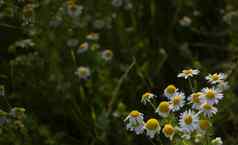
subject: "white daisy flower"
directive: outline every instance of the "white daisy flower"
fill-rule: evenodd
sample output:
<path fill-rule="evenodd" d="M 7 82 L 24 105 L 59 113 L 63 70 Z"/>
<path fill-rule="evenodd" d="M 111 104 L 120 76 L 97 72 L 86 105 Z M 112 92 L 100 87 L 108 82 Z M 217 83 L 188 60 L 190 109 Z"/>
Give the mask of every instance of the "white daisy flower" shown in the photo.
<path fill-rule="evenodd" d="M 81 66 L 79 67 L 78 67 L 75 73 L 75 75 L 76 75 L 81 79 L 87 79 L 90 75 L 91 73 L 89 68 L 87 67 Z"/>
<path fill-rule="evenodd" d="M 187 111 L 186 111 L 180 115 L 180 118 L 179 123 L 181 131 L 188 133 L 192 132 L 198 128 L 199 119 L 198 118 L 198 114 L 195 114 L 193 111 L 189 110 Z"/>
<path fill-rule="evenodd" d="M 111 60 L 113 56 L 113 52 L 111 50 L 107 49 L 107 50 L 102 51 L 101 55 L 104 60 L 106 61 L 110 61 Z"/>
<path fill-rule="evenodd" d="M 200 108 L 200 112 L 204 114 L 205 116 L 210 118 L 211 117 L 215 114 L 216 114 L 218 110 L 217 109 L 217 108 L 206 102 L 202 104 Z"/>
<path fill-rule="evenodd" d="M 202 120 L 199 120 L 199 130 L 201 131 L 205 131 L 209 128 L 210 124 L 209 120 L 204 119 L 200 119 Z"/>
<path fill-rule="evenodd" d="M 143 114 L 136 110 L 132 111 L 131 111 L 129 115 L 126 117 L 124 121 L 128 123 L 127 124 L 126 126 L 128 130 L 133 131 L 137 134 L 142 134 L 144 130 L 144 123 L 143 118 L 144 120 Z"/>
<path fill-rule="evenodd" d="M 204 136 L 203 134 L 199 133 L 198 132 L 195 136 L 194 142 L 196 143 L 200 143 L 202 140 Z"/>
<path fill-rule="evenodd" d="M 87 42 L 83 42 L 85 43 L 82 43 L 79 47 L 77 51 L 78 54 L 83 53 L 89 49 L 89 44 Z"/>
<path fill-rule="evenodd" d="M 174 111 L 178 111 L 180 108 L 184 106 L 185 100 L 184 101 L 185 97 L 184 93 L 180 92 L 178 92 L 173 95 L 175 96 L 172 96 L 170 102 L 169 101 L 170 105 L 169 107 L 174 113 Z"/>
<path fill-rule="evenodd" d="M 227 76 L 223 73 L 217 73 L 213 74 L 210 74 L 204 78 L 207 80 L 208 80 L 208 82 L 212 84 L 216 84 L 220 82 L 220 81 L 224 81 L 224 80 L 226 77 Z"/>
<path fill-rule="evenodd" d="M 144 105 L 150 102 L 151 100 L 152 99 L 156 97 L 154 94 L 147 92 L 143 94 L 141 100 L 141 101 Z"/>
<path fill-rule="evenodd" d="M 166 137 L 170 139 L 171 140 L 172 140 L 175 133 L 175 128 L 170 124 L 165 124 L 163 129 L 162 130 L 162 131 Z"/>
<path fill-rule="evenodd" d="M 90 33 L 85 37 L 89 40 L 97 41 L 99 38 L 99 34 L 92 32 Z"/>
<path fill-rule="evenodd" d="M 192 108 L 195 109 L 199 109 L 201 104 L 201 96 L 204 94 L 200 92 L 195 92 L 197 93 L 192 93 L 188 99 L 189 103 L 193 104 L 192 105 Z"/>
<path fill-rule="evenodd" d="M 82 13 L 83 7 L 78 5 L 77 4 L 77 0 L 67 0 L 67 11 L 69 16 L 73 17 L 77 17 Z"/>
<path fill-rule="evenodd" d="M 147 134 L 150 138 L 154 138 L 155 135 L 160 133 L 161 128 L 158 120 L 153 118 L 151 119 L 150 119 L 146 122 L 144 127 L 146 131 L 146 136 Z"/>
<path fill-rule="evenodd" d="M 71 40 L 70 38 L 67 42 L 67 46 L 72 47 L 76 47 L 78 44 L 78 40 L 73 38 Z"/>
<path fill-rule="evenodd" d="M 169 102 L 165 101 L 162 101 L 159 105 L 156 110 L 156 114 L 157 112 L 160 116 L 164 117 L 167 117 L 169 114 L 170 110 L 169 106 Z"/>
<path fill-rule="evenodd" d="M 190 78 L 188 77 L 193 77 L 194 75 L 198 75 L 200 71 L 196 69 L 185 69 L 187 70 L 183 70 L 181 74 L 180 72 L 177 77 L 184 77 L 186 79 Z"/>
<path fill-rule="evenodd" d="M 164 95 L 169 99 L 179 90 L 173 85 L 169 85 L 165 88 L 164 93 Z"/>
<path fill-rule="evenodd" d="M 223 145 L 222 139 L 219 137 L 217 137 L 211 141 L 211 144 L 214 145 Z"/>
<path fill-rule="evenodd" d="M 209 104 L 214 105 L 212 104 L 217 104 L 219 101 L 220 100 L 224 97 L 222 93 L 221 94 L 221 90 L 213 88 L 206 88 L 202 89 L 203 96 L 201 97 L 202 101 L 203 102 L 207 102 Z"/>
<path fill-rule="evenodd" d="M 186 27 L 190 26 L 192 22 L 191 18 L 187 16 L 185 16 L 180 20 L 179 21 L 180 25 Z"/>
<path fill-rule="evenodd" d="M 220 81 L 217 85 L 216 87 L 220 90 L 225 91 L 229 89 L 230 87 L 229 83 L 226 81 Z"/>

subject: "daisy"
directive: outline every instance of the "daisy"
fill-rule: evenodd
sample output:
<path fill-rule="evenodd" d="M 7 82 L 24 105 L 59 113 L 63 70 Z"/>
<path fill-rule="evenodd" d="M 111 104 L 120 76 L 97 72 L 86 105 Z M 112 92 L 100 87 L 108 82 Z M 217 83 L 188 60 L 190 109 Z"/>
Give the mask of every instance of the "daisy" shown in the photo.
<path fill-rule="evenodd" d="M 143 118 L 144 120 L 143 114 L 136 110 L 132 111 L 131 111 L 129 115 L 125 118 L 124 122 L 128 122 L 126 126 L 127 129 L 131 131 L 133 131 L 137 134 L 142 134 L 144 130 L 144 123 Z"/>
<path fill-rule="evenodd" d="M 89 44 L 87 42 L 83 42 L 85 43 L 82 43 L 79 47 L 77 51 L 78 54 L 79 52 L 79 54 L 84 52 L 88 50 L 89 48 Z"/>
<path fill-rule="evenodd" d="M 186 111 L 180 115 L 180 118 L 179 123 L 181 131 L 188 133 L 192 132 L 198 128 L 198 122 L 199 124 L 198 115 L 199 114 L 195 114 L 193 111 L 189 110 L 187 111 Z"/>
<path fill-rule="evenodd" d="M 224 81 L 224 80 L 226 77 L 227 76 L 223 73 L 217 73 L 213 74 L 210 74 L 204 78 L 207 80 L 208 80 L 208 82 L 212 84 L 216 84 L 220 82 L 220 81 Z"/>
<path fill-rule="evenodd" d="M 99 39 L 99 35 L 96 33 L 92 32 L 90 33 L 85 37 L 89 40 L 94 40 L 95 41 Z"/>
<path fill-rule="evenodd" d="M 166 137 L 170 139 L 171 140 L 172 140 L 175 133 L 175 128 L 170 124 L 165 124 L 163 129 L 162 130 L 162 131 Z"/>
<path fill-rule="evenodd" d="M 177 91 L 178 89 L 173 85 L 169 85 L 165 88 L 164 92 L 164 95 L 168 98 L 170 99 Z"/>
<path fill-rule="evenodd" d="M 217 137 L 211 141 L 211 144 L 214 145 L 223 145 L 222 139 L 219 137 Z"/>
<path fill-rule="evenodd" d="M 177 77 L 184 77 L 186 79 L 190 77 L 193 77 L 194 75 L 198 75 L 200 71 L 196 69 L 185 69 L 187 70 L 183 70 L 181 74 L 180 72 Z"/>
<path fill-rule="evenodd" d="M 195 109 L 199 109 L 201 104 L 201 96 L 204 94 L 200 92 L 195 92 L 197 93 L 192 93 L 188 99 L 189 103 L 192 103 L 192 108 Z"/>
<path fill-rule="evenodd" d="M 15 107 L 11 109 L 9 115 L 12 117 L 20 120 L 25 117 L 25 110 L 26 112 L 25 108 Z"/>
<path fill-rule="evenodd" d="M 101 54 L 102 58 L 106 61 L 110 61 L 111 60 L 113 56 L 113 52 L 111 50 L 107 49 L 108 50 L 104 50 Z"/>
<path fill-rule="evenodd" d="M 67 3 L 67 9 L 69 16 L 73 17 L 77 17 L 78 16 L 82 13 L 83 7 L 76 4 L 77 2 L 77 0 L 68 0 Z"/>
<path fill-rule="evenodd" d="M 147 92 L 143 94 L 141 100 L 141 101 L 145 106 L 145 104 L 150 102 L 151 100 L 152 99 L 156 97 L 154 94 Z"/>
<path fill-rule="evenodd" d="M 187 17 L 189 16 L 185 16 L 180 20 L 179 21 L 180 25 L 186 27 L 190 26 L 192 22 L 191 18 Z"/>
<path fill-rule="evenodd" d="M 90 69 L 87 67 L 82 66 L 78 67 L 75 73 L 75 75 L 76 75 L 81 79 L 87 79 L 90 75 Z"/>
<path fill-rule="evenodd" d="M 210 125 L 209 121 L 205 119 L 201 119 L 203 120 L 199 120 L 199 130 L 204 131 L 208 129 Z"/>
<path fill-rule="evenodd" d="M 146 122 L 144 127 L 146 131 L 146 133 L 150 138 L 154 138 L 155 135 L 160 133 L 161 128 L 158 120 L 153 118 L 151 119 L 150 119 Z"/>
<path fill-rule="evenodd" d="M 169 102 L 165 101 L 162 101 L 159 105 L 156 110 L 156 114 L 157 113 L 161 116 L 163 117 L 167 117 L 169 114 L 170 109 L 169 108 Z"/>
<path fill-rule="evenodd" d="M 78 44 L 78 40 L 73 38 L 69 39 L 67 42 L 67 46 L 72 47 L 76 47 Z"/>
<path fill-rule="evenodd" d="M 170 105 L 170 111 L 171 109 L 174 113 L 174 111 L 178 111 L 180 108 L 184 106 L 185 100 L 184 101 L 185 97 L 184 93 L 180 92 L 178 92 L 173 95 L 175 96 L 172 96 L 170 102 L 169 101 Z"/>
<path fill-rule="evenodd" d="M 205 116 L 210 118 L 211 116 L 212 118 L 212 115 L 216 114 L 218 110 L 217 109 L 217 108 L 206 102 L 202 104 L 200 108 L 200 112 L 204 114 Z"/>
<path fill-rule="evenodd" d="M 216 87 L 221 90 L 224 91 L 229 89 L 230 87 L 227 81 L 220 81 L 217 85 Z"/>
<path fill-rule="evenodd" d="M 203 96 L 201 97 L 202 101 L 203 102 L 207 102 L 209 104 L 214 105 L 212 104 L 217 104 L 219 101 L 220 100 L 224 97 L 222 93 L 221 94 L 221 90 L 213 88 L 206 88 L 202 89 Z"/>

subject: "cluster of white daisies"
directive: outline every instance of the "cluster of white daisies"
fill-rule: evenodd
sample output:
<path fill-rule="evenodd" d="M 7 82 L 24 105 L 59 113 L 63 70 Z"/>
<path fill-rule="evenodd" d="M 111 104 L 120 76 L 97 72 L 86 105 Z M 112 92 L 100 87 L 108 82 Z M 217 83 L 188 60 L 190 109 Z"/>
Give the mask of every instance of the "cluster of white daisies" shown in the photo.
<path fill-rule="evenodd" d="M 226 80 L 226 75 L 222 73 L 209 74 L 209 75 L 205 77 L 209 85 L 207 87 L 200 90 L 194 87 L 193 82 L 198 80 L 192 80 L 192 78 L 200 73 L 199 70 L 193 69 L 187 69 L 179 73 L 177 77 L 182 77 L 189 81 L 189 84 L 191 88 L 191 93 L 188 97 L 174 85 L 168 85 L 164 90 L 163 95 L 167 98 L 159 103 L 157 108 L 154 103 L 157 96 L 149 92 L 143 94 L 141 101 L 144 105 L 149 104 L 154 108 L 160 119 L 151 118 L 144 122 L 144 114 L 136 110 L 130 112 L 130 114 L 126 117 L 124 121 L 127 122 L 127 129 L 136 133 L 137 134 L 141 134 L 145 132 L 150 138 L 154 138 L 156 134 L 159 134 L 163 125 L 162 131 L 165 137 L 169 138 L 172 141 L 175 135 L 184 139 L 191 140 L 198 143 L 204 140 L 209 128 L 211 127 L 211 118 L 216 114 L 218 110 L 216 106 L 223 97 L 224 97 L 222 91 L 228 88 L 228 83 L 224 80 Z M 221 145 L 222 143 L 221 138 L 216 138 L 209 142 L 213 145 Z"/>

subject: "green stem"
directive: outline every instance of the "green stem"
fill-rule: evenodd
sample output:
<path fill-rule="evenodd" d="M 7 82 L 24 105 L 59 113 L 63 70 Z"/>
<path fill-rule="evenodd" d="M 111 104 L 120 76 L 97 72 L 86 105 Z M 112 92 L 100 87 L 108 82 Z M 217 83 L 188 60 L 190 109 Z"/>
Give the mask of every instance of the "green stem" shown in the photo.
<path fill-rule="evenodd" d="M 194 92 L 194 90 L 192 82 L 190 78 L 188 80 L 191 91 Z"/>
<path fill-rule="evenodd" d="M 150 104 L 155 111 L 156 111 L 156 107 L 150 100 L 149 102 Z"/>

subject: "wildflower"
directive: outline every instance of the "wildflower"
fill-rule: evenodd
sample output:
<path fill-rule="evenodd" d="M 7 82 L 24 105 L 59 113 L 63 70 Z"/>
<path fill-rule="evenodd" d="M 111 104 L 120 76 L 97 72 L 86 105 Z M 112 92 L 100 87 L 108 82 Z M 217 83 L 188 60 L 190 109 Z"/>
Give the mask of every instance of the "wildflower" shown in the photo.
<path fill-rule="evenodd" d="M 164 92 L 164 95 L 168 98 L 170 99 L 177 91 L 178 89 L 173 85 L 169 85 L 165 88 Z"/>
<path fill-rule="evenodd" d="M 228 83 L 229 82 L 224 81 L 220 81 L 217 85 L 216 87 L 220 90 L 224 91 L 229 89 L 230 87 Z"/>
<path fill-rule="evenodd" d="M 25 40 L 18 41 L 15 43 L 16 47 L 26 48 L 29 47 L 34 47 L 35 45 L 35 43 L 31 40 L 33 39 L 23 39 Z"/>
<path fill-rule="evenodd" d="M 77 2 L 77 0 L 68 0 L 67 2 L 68 14 L 72 17 L 76 17 L 80 15 L 82 13 L 83 7 L 76 4 Z"/>
<path fill-rule="evenodd" d="M 143 133 L 144 129 L 144 123 L 143 118 L 144 120 L 143 114 L 136 110 L 132 111 L 131 111 L 129 115 L 126 117 L 124 121 L 126 121 L 124 122 L 128 121 L 127 126 L 126 126 L 128 130 L 133 131 L 137 134 L 139 134 Z"/>
<path fill-rule="evenodd" d="M 180 115 L 179 126 L 180 124 L 180 129 L 184 132 L 189 133 L 197 129 L 198 127 L 199 120 L 198 119 L 198 114 L 195 114 L 193 111 L 189 110 L 187 111 L 186 111 Z"/>
<path fill-rule="evenodd" d="M 181 137 L 186 140 L 190 140 L 191 138 L 191 134 L 187 133 L 188 134 L 183 134 Z"/>
<path fill-rule="evenodd" d="M 0 96 L 5 96 L 5 86 L 4 85 L 0 85 Z"/>
<path fill-rule="evenodd" d="M 67 42 L 67 46 L 72 47 L 76 47 L 78 44 L 78 40 L 73 38 L 71 40 L 70 38 Z"/>
<path fill-rule="evenodd" d="M 144 127 L 146 130 L 146 134 L 151 138 L 153 138 L 155 135 L 160 133 L 160 129 L 161 129 L 159 122 L 157 119 L 151 118 L 153 119 L 150 119 L 146 122 Z"/>
<path fill-rule="evenodd" d="M 190 26 L 192 22 L 191 18 L 187 17 L 189 16 L 185 16 L 180 20 L 179 21 L 180 25 L 186 27 Z"/>
<path fill-rule="evenodd" d="M 200 120 L 199 121 L 199 129 L 202 130 L 207 130 L 208 129 L 210 125 L 208 120 L 204 119 Z"/>
<path fill-rule="evenodd" d="M 115 7 L 121 7 L 123 3 L 123 0 L 112 0 L 112 5 Z"/>
<path fill-rule="evenodd" d="M 207 103 L 208 102 L 206 102 L 202 104 L 200 109 L 200 113 L 201 112 L 207 117 L 211 117 L 212 115 L 217 113 L 217 108 L 213 106 L 212 105 Z"/>
<path fill-rule="evenodd" d="M 147 92 L 143 94 L 141 100 L 142 103 L 145 104 L 151 101 L 151 99 L 155 98 L 156 96 L 154 94 Z"/>
<path fill-rule="evenodd" d="M 195 109 L 199 109 L 201 104 L 201 96 L 204 94 L 200 92 L 195 92 L 197 93 L 192 93 L 188 99 L 189 102 L 192 103 L 192 108 Z"/>
<path fill-rule="evenodd" d="M 181 74 L 180 72 L 177 77 L 184 77 L 186 79 L 190 77 L 194 77 L 192 76 L 197 75 L 199 74 L 199 70 L 195 69 L 185 69 L 187 70 L 183 70 Z"/>
<path fill-rule="evenodd" d="M 99 35 L 96 33 L 93 32 L 89 33 L 86 37 L 88 40 L 92 40 L 97 41 L 99 39 Z"/>
<path fill-rule="evenodd" d="M 180 92 L 179 93 L 175 93 L 175 95 L 171 97 L 170 104 L 170 110 L 174 111 L 178 111 L 180 108 L 184 106 L 185 100 L 184 102 L 185 97 L 184 93 Z"/>
<path fill-rule="evenodd" d="M 106 61 L 110 61 L 111 60 L 113 56 L 113 52 L 111 50 L 107 49 L 108 50 L 104 50 L 101 55 L 102 55 L 102 58 Z"/>
<path fill-rule="evenodd" d="M 26 17 L 31 17 L 33 14 L 34 6 L 32 4 L 28 4 L 24 6 L 23 11 L 23 15 Z"/>
<path fill-rule="evenodd" d="M 88 50 L 89 46 L 90 45 L 86 42 L 82 43 L 79 47 L 77 51 L 78 54 L 79 52 L 79 54 L 84 52 Z"/>
<path fill-rule="evenodd" d="M 163 129 L 162 130 L 162 131 L 166 137 L 167 137 L 171 140 L 172 140 L 175 133 L 175 128 L 170 124 L 165 124 Z"/>
<path fill-rule="evenodd" d="M 165 101 L 162 101 L 157 108 L 156 111 L 159 115 L 163 117 L 167 117 L 169 113 L 170 109 L 169 108 L 169 102 Z"/>
<path fill-rule="evenodd" d="M 224 81 L 224 80 L 226 77 L 224 73 L 218 73 L 220 74 L 216 73 L 214 74 L 210 74 L 204 78 L 207 80 L 208 80 L 208 82 L 212 84 L 216 84 L 220 82 L 220 81 Z"/>
<path fill-rule="evenodd" d="M 220 137 L 217 137 L 211 141 L 211 144 L 214 145 L 222 145 L 223 143 Z"/>
<path fill-rule="evenodd" d="M 24 112 L 25 114 L 25 109 L 23 108 L 17 107 L 15 107 L 11 109 L 9 115 L 17 119 L 19 119 L 19 120 L 24 118 L 25 116 Z"/>
<path fill-rule="evenodd" d="M 203 96 L 200 98 L 202 98 L 202 102 L 206 101 L 207 103 L 213 105 L 213 104 L 217 104 L 219 101 L 220 100 L 224 97 L 222 93 L 221 94 L 221 90 L 212 88 L 206 88 L 202 89 Z"/>
<path fill-rule="evenodd" d="M 203 138 L 203 134 L 199 133 L 198 132 L 195 136 L 195 140 L 194 138 L 195 143 L 197 143 L 201 142 Z"/>
<path fill-rule="evenodd" d="M 89 68 L 87 67 L 81 66 L 78 68 L 77 69 L 75 73 L 80 79 L 86 79 L 90 76 L 90 72 L 91 73 Z"/>

